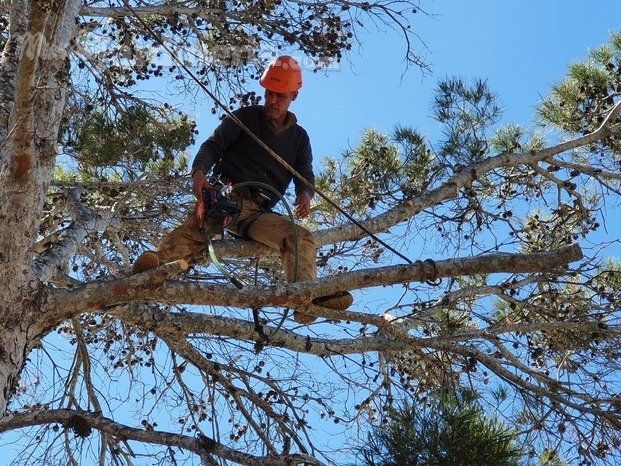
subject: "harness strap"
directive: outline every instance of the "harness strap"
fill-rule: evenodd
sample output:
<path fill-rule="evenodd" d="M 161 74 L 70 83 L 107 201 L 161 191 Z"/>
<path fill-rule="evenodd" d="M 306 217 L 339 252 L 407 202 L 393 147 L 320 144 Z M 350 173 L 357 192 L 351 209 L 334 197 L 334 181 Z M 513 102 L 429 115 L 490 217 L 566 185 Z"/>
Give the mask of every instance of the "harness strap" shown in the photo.
<path fill-rule="evenodd" d="M 247 234 L 248 228 L 262 215 L 269 210 L 259 210 L 240 222 L 237 226 L 237 233 L 242 239 L 246 240 L 250 240 Z"/>

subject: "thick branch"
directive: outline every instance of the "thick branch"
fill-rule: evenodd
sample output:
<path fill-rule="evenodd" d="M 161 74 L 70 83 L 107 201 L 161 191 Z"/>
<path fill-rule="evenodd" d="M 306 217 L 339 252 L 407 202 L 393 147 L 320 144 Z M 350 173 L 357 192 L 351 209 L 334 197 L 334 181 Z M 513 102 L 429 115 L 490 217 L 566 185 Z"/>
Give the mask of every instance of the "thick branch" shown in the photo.
<path fill-rule="evenodd" d="M 79 434 L 87 434 L 93 428 L 101 432 L 123 440 L 128 440 L 181 448 L 195 453 L 199 455 L 214 455 L 229 461 L 248 466 L 287 466 L 300 464 L 323 465 L 317 460 L 304 454 L 295 454 L 280 456 L 268 456 L 260 457 L 251 455 L 234 450 L 203 435 L 196 438 L 184 435 L 160 431 L 139 429 L 121 424 L 103 416 L 90 412 L 62 409 L 13 414 L 0 420 L 0 433 L 29 426 L 58 423 L 67 426 L 80 425 Z"/>
<path fill-rule="evenodd" d="M 310 305 L 300 305 L 313 297 L 308 289 L 334 291 L 339 286 L 332 283 L 333 279 L 322 279 L 276 287 L 264 287 L 248 288 L 238 291 L 228 286 L 190 284 L 183 282 L 166 282 L 158 289 L 142 289 L 144 285 L 151 286 L 164 276 L 161 268 L 129 279 L 86 285 L 74 291 L 56 290 L 51 301 L 59 303 L 52 307 L 66 312 L 83 312 L 83 301 L 97 297 L 90 309 L 99 309 L 106 305 L 121 304 L 120 294 L 128 297 L 125 301 L 170 302 L 228 306 L 234 300 L 244 307 L 297 306 L 314 315 L 334 319 L 354 321 L 372 325 L 385 332 L 397 341 L 391 349 L 396 350 L 410 347 L 413 340 L 400 330 L 398 321 L 390 324 L 382 316 L 351 311 L 338 311 Z M 262 343 L 263 337 L 257 334 L 253 322 L 199 313 L 172 314 L 154 307 L 144 306 L 139 309 L 135 307 L 108 308 L 108 312 L 130 322 L 169 334 L 184 334 L 207 333 L 239 339 L 252 340 Z M 580 248 L 576 244 L 552 252 L 533 254 L 493 254 L 476 257 L 441 261 L 437 263 L 438 277 L 481 274 L 496 272 L 515 273 L 536 272 L 550 272 L 572 261 L 581 259 L 582 255 Z M 326 355 L 386 349 L 387 339 L 378 337 L 342 340 L 311 339 L 290 331 L 280 330 L 269 343 L 297 351 Z M 360 287 L 384 284 L 394 284 L 425 277 L 425 273 L 415 265 L 388 267 L 378 270 L 368 270 L 345 274 L 338 283 L 356 283 Z M 168 266 L 178 270 L 173 263 Z"/>
<path fill-rule="evenodd" d="M 285 307 L 309 310 L 313 298 L 346 289 L 350 290 L 407 283 L 426 280 L 432 271 L 437 278 L 496 273 L 541 273 L 555 271 L 569 263 L 582 259 L 582 252 L 578 244 L 574 244 L 554 251 L 534 254 L 518 254 L 500 253 L 439 261 L 435 263 L 435 270 L 430 271 L 431 264 L 419 263 L 361 270 L 336 276 L 277 286 L 246 286 L 242 290 L 226 285 L 180 282 L 165 282 L 157 288 L 152 288 L 164 277 L 155 270 L 148 273 L 121 279 L 87 284 L 72 290 L 50 290 L 48 303 L 51 309 L 63 310 L 63 314 L 82 312 L 86 309 L 96 310 L 109 306 L 125 304 L 133 301 L 204 305 L 250 307 Z M 327 310 L 316 315 L 332 318 L 355 318 L 357 313 L 338 314 Z M 312 312 L 322 308 L 315 307 Z"/>

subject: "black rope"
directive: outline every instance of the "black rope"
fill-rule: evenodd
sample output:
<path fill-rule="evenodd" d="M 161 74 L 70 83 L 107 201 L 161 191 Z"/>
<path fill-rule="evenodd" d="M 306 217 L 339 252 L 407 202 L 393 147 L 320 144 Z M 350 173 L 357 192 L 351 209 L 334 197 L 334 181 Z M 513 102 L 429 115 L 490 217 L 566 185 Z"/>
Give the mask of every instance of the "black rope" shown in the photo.
<path fill-rule="evenodd" d="M 441 279 L 438 278 L 438 274 L 436 262 L 431 259 L 425 259 L 424 261 L 418 260 L 414 262 L 414 265 L 418 266 L 420 273 L 420 278 L 419 280 L 421 283 L 425 283 L 431 286 L 439 286 L 441 283 Z"/>

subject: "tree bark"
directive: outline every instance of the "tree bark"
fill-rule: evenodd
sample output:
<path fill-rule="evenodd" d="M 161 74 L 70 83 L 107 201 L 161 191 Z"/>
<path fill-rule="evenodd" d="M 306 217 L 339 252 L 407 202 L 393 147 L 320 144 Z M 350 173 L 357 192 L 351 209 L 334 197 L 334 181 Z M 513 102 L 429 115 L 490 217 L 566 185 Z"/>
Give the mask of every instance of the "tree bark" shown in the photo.
<path fill-rule="evenodd" d="M 19 35 L 3 56 L 1 76 L 13 77 L 14 89 L 8 83 L 2 87 L 3 96 L 13 103 L 5 128 L 0 169 L 0 197 L 3 201 L 0 224 L 0 282 L 4 284 L 0 292 L 0 413 L 5 413 L 10 396 L 14 389 L 27 352 L 29 342 L 34 338 L 32 325 L 44 315 L 47 309 L 42 305 L 44 286 L 35 274 L 32 261 L 33 251 L 42 213 L 43 203 L 51 177 L 55 158 L 55 146 L 64 105 L 67 80 L 66 55 L 70 40 L 74 33 L 80 0 L 52 1 L 34 0 L 30 2 L 13 1 L 11 10 L 16 25 L 14 32 Z"/>

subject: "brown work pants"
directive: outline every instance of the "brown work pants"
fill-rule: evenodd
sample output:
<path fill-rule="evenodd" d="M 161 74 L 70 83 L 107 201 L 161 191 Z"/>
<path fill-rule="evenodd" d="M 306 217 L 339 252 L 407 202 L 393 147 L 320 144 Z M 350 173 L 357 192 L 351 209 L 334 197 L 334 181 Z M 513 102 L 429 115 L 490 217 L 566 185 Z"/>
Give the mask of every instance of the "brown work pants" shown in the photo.
<path fill-rule="evenodd" d="M 290 218 L 266 210 L 250 224 L 245 233 L 248 238 L 269 246 L 279 251 L 285 274 L 287 282 L 293 282 L 295 275 L 295 241 Z M 196 217 L 193 212 L 184 223 L 165 237 L 156 252 L 161 264 L 181 259 L 189 261 L 205 247 L 205 235 L 199 228 Z M 296 225 L 298 241 L 298 260 L 297 281 L 301 281 L 316 278 L 317 274 L 316 263 L 316 250 L 313 236 L 308 230 L 300 226 Z M 230 232 L 237 234 L 239 225 L 247 218 L 260 210 L 256 203 L 247 199 L 241 199 L 241 211 L 239 217 L 226 227 Z"/>

